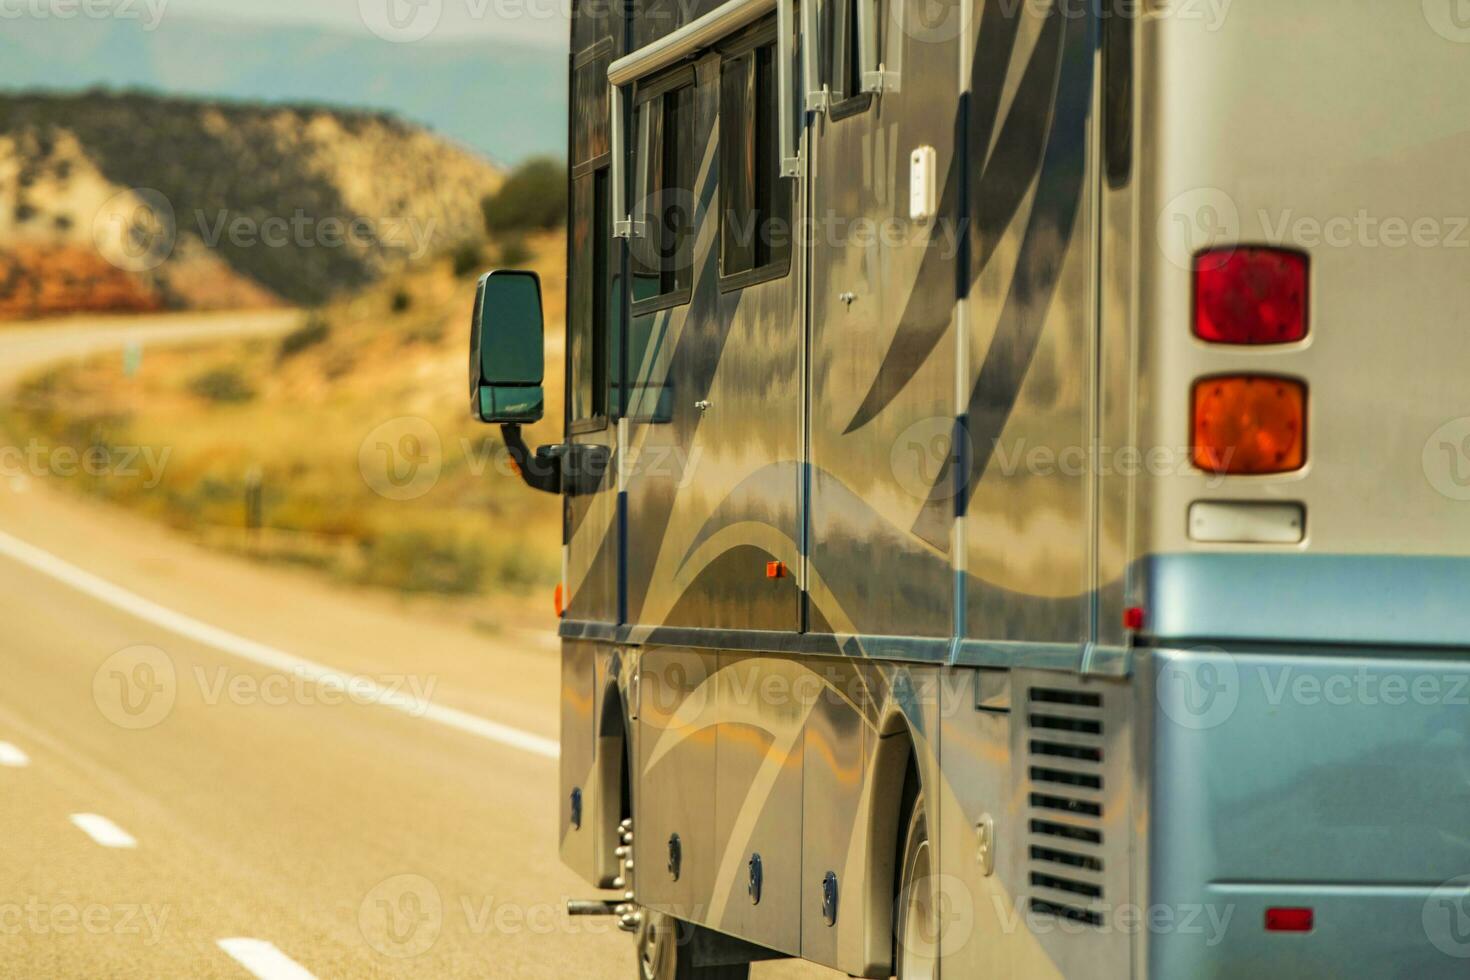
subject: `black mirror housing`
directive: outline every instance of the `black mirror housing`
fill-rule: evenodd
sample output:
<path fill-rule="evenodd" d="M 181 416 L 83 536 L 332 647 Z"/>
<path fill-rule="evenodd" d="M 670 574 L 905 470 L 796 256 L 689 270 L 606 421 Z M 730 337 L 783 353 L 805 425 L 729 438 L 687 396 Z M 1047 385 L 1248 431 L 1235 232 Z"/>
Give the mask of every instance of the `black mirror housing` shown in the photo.
<path fill-rule="evenodd" d="M 531 271 L 496 270 L 479 279 L 472 320 L 469 366 L 471 413 L 480 422 L 518 425 L 537 422 L 544 416 L 544 327 L 539 276 Z"/>

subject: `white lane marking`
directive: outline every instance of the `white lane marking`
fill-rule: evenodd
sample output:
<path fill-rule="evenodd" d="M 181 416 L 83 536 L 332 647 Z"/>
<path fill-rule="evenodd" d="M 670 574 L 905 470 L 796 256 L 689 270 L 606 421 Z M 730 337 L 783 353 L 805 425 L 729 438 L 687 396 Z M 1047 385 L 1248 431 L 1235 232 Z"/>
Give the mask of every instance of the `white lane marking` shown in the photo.
<path fill-rule="evenodd" d="M 73 814 L 70 818 L 73 823 L 101 846 L 110 848 L 125 849 L 135 848 L 137 843 L 136 839 L 107 818 L 96 814 Z"/>
<path fill-rule="evenodd" d="M 359 693 L 364 701 L 429 720 L 464 733 L 550 759 L 559 759 L 559 742 L 378 685 L 369 678 L 347 674 L 248 639 L 171 610 L 83 570 L 21 540 L 0 531 L 0 553 L 36 571 L 137 618 L 226 653 L 279 671 L 292 673 L 315 682 Z"/>
<path fill-rule="evenodd" d="M 7 742 L 0 742 L 0 767 L 22 768 L 29 765 L 30 760 L 27 754 L 15 745 Z"/>
<path fill-rule="evenodd" d="M 289 958 L 269 941 L 245 938 L 220 939 L 217 944 L 223 951 L 259 980 L 315 980 L 314 976 L 302 966 Z"/>

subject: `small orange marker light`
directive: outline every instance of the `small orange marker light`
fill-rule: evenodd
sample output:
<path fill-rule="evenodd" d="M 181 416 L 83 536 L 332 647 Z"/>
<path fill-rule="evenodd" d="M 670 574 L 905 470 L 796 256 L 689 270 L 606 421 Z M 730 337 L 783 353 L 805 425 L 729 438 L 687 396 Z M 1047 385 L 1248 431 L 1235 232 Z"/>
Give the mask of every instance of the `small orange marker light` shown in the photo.
<path fill-rule="evenodd" d="M 787 577 L 787 567 L 783 562 L 777 561 L 767 562 L 766 571 L 766 575 L 768 579 L 779 579 Z"/>
<path fill-rule="evenodd" d="M 1195 384 L 1193 396 L 1193 462 L 1200 470 L 1225 475 L 1253 475 L 1291 472 L 1305 466 L 1307 393 L 1305 385 L 1298 380 L 1261 376 L 1234 376 L 1203 379 Z"/>
<path fill-rule="evenodd" d="M 554 605 L 556 614 L 558 618 L 563 617 L 565 612 L 563 586 L 562 584 L 558 584 L 555 589 L 554 596 Z"/>

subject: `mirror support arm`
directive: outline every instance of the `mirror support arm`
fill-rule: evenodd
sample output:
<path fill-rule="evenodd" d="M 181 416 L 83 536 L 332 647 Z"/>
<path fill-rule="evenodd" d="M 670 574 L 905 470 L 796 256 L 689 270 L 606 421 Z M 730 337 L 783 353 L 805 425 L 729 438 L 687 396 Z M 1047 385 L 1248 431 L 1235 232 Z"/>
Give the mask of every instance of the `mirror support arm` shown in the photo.
<path fill-rule="evenodd" d="M 560 495 L 563 491 L 561 453 L 552 453 L 545 456 L 532 453 L 523 438 L 521 424 L 503 424 L 501 430 L 506 447 L 524 482 L 533 490 Z"/>

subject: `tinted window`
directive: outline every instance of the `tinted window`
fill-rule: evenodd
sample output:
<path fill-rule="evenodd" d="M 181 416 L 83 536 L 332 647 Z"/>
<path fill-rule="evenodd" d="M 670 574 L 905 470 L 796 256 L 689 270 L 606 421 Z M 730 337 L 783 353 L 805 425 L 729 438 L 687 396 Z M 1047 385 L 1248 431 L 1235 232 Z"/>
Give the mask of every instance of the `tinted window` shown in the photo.
<path fill-rule="evenodd" d="M 646 222 L 645 234 L 632 246 L 635 302 L 680 295 L 691 287 L 693 275 L 693 234 L 696 149 L 694 86 L 686 85 L 643 100 L 636 109 L 634 123 L 638 141 L 637 192 L 644 197 L 640 218 Z"/>
<path fill-rule="evenodd" d="M 787 264 L 790 256 L 792 184 L 780 177 L 778 92 L 774 45 L 768 44 L 723 60 L 721 71 L 721 130 L 722 274 L 729 276 Z"/>

